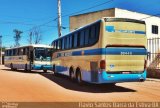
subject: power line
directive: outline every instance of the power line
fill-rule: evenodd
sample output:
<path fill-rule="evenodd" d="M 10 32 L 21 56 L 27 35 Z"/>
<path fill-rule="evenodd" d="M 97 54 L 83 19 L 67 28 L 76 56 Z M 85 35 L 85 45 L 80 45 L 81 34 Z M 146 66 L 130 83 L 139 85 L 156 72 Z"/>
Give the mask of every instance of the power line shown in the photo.
<path fill-rule="evenodd" d="M 102 5 L 107 4 L 114 1 L 115 0 L 109 0 L 109 1 L 101 3 L 102 4 L 95 5 L 85 9 L 83 9 L 79 11 L 68 14 L 64 15 L 61 16 L 64 17 L 65 17 L 78 13 L 89 10 L 93 8 L 98 7 Z M 53 19 L 55 20 L 59 19 L 57 18 Z"/>
<path fill-rule="evenodd" d="M 16 24 L 20 25 L 33 26 L 37 26 L 34 24 L 22 22 L 18 22 L 6 21 L 0 21 L 1 24 Z M 44 24 L 46 25 L 40 25 L 43 26 L 50 27 L 54 27 L 56 26 L 51 26 Z"/>

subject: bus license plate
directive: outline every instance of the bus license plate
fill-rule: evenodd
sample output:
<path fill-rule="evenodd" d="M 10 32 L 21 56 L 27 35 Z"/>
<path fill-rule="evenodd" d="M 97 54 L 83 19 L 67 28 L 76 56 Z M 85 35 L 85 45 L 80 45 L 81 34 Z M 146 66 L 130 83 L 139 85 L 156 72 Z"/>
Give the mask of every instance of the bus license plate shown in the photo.
<path fill-rule="evenodd" d="M 121 72 L 124 74 L 130 74 L 130 72 Z"/>

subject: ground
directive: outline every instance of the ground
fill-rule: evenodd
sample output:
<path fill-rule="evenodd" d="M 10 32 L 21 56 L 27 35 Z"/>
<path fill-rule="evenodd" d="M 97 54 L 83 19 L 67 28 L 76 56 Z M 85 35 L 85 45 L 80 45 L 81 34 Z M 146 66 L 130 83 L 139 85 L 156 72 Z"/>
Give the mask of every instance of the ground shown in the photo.
<path fill-rule="evenodd" d="M 22 70 L 18 71 L 11 71 L 10 69 L 3 66 L 0 66 L 0 102 L 87 102 L 101 102 L 99 101 L 106 102 L 152 102 L 156 102 L 160 101 L 160 80 L 148 79 L 144 82 L 121 83 L 117 83 L 115 87 L 113 87 L 105 85 L 101 85 L 85 84 L 81 86 L 76 83 L 69 80 L 69 78 L 62 76 L 54 76 L 52 72 L 44 73 L 38 72 L 26 73 L 26 72 Z"/>

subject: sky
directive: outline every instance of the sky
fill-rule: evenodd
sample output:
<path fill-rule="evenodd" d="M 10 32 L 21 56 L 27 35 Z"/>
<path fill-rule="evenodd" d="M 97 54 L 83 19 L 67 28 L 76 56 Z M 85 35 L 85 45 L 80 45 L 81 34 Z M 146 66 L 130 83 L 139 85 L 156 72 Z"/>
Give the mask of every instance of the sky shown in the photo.
<path fill-rule="evenodd" d="M 56 17 L 57 19 L 57 0 L 0 0 L 0 35 L 2 35 L 2 42 L 3 46 L 8 47 L 14 46 L 15 42 L 14 41 L 14 34 L 13 30 L 16 29 L 23 31 L 22 37 L 20 41 L 21 46 L 22 45 L 27 45 L 28 43 L 29 35 L 29 31 L 34 27 L 39 27 L 42 32 L 42 39 L 41 43 L 44 44 L 51 44 L 54 39 L 58 38 L 57 22 Z M 126 9 L 127 10 L 139 12 L 152 15 L 159 14 L 160 14 L 160 0 L 112 0 L 114 1 L 108 0 L 61 0 L 62 14 L 62 26 L 67 28 L 62 30 L 62 34 L 64 35 L 68 33 L 69 33 L 69 16 L 89 12 L 105 9 L 117 7 L 118 8 Z M 105 4 L 102 3 L 107 2 L 108 1 L 112 1 L 110 2 Z M 100 3 L 104 5 L 102 5 L 98 6 Z M 85 11 L 80 11 L 83 10 Z"/>

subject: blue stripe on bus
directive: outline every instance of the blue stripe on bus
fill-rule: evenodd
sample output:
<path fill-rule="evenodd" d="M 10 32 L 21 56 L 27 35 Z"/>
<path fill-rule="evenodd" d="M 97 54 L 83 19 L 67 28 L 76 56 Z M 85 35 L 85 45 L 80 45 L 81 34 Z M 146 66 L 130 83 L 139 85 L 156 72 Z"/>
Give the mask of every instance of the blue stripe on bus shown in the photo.
<path fill-rule="evenodd" d="M 130 55 L 146 55 L 147 53 L 146 49 L 130 49 L 116 48 L 102 48 L 98 49 L 94 49 L 88 50 L 84 50 L 84 54 L 83 55 L 121 55 L 122 52 L 131 52 L 132 54 Z M 72 52 L 73 57 L 74 56 L 77 56 L 82 55 L 82 52 L 83 51 L 76 51 Z"/>
<path fill-rule="evenodd" d="M 146 32 L 142 31 L 135 31 L 135 34 L 146 34 Z"/>
<path fill-rule="evenodd" d="M 133 49 L 125 48 L 100 48 L 98 49 L 83 50 L 70 52 L 73 53 L 69 56 L 74 56 L 89 55 L 124 55 L 122 54 L 127 55 L 147 55 L 147 50 L 145 49 L 131 48 Z M 58 52 L 57 57 L 61 57 L 66 55 L 63 53 L 59 53 Z M 66 53 L 68 53 L 67 51 Z"/>
<path fill-rule="evenodd" d="M 118 30 L 114 28 L 116 27 L 112 26 L 107 26 L 105 27 L 107 32 L 118 32 L 125 33 L 138 34 L 146 34 L 146 32 L 145 31 L 131 30 Z"/>

